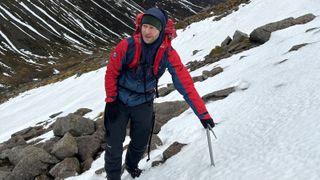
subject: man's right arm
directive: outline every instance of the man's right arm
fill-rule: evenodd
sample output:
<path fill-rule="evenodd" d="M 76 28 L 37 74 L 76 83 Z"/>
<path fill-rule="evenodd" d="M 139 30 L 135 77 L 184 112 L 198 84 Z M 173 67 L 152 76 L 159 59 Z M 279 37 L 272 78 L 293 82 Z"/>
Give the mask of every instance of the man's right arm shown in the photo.
<path fill-rule="evenodd" d="M 121 68 L 122 64 L 122 60 L 124 57 L 126 53 L 128 47 L 128 43 L 127 39 L 123 39 L 113 50 L 110 55 L 109 59 L 109 63 L 108 63 L 105 75 L 105 86 L 106 96 L 105 101 L 108 102 L 112 102 L 116 100 L 117 94 L 117 79 L 120 73 Z"/>

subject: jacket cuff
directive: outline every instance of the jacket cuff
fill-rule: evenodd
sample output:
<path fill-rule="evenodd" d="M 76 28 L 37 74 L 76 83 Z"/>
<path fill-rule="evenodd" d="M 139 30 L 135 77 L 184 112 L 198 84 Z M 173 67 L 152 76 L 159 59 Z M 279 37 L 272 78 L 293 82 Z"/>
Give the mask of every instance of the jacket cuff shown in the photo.
<path fill-rule="evenodd" d="M 114 97 L 106 97 L 105 102 L 112 102 L 116 100 L 116 98 Z"/>

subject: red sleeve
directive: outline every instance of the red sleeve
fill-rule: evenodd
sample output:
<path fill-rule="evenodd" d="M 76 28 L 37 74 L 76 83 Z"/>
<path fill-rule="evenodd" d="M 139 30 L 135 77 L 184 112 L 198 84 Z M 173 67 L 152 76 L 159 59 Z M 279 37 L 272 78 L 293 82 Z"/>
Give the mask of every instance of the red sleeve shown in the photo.
<path fill-rule="evenodd" d="M 128 41 L 125 39 L 123 39 L 113 50 L 110 55 L 109 60 L 109 62 L 107 66 L 105 77 L 105 86 L 106 96 L 105 101 L 107 102 L 111 102 L 115 100 L 117 96 L 117 79 L 120 73 L 122 63 L 122 59 L 123 59 L 126 53 L 128 46 Z"/>
<path fill-rule="evenodd" d="M 183 96 L 186 101 L 193 110 L 200 120 L 201 119 L 207 119 L 211 118 L 207 110 L 203 101 L 196 90 L 194 86 L 194 83 L 188 71 L 184 65 L 183 65 L 179 56 L 175 50 L 171 49 L 170 51 L 169 49 L 169 58 L 168 69 L 172 77 L 173 82 L 176 88 Z"/>

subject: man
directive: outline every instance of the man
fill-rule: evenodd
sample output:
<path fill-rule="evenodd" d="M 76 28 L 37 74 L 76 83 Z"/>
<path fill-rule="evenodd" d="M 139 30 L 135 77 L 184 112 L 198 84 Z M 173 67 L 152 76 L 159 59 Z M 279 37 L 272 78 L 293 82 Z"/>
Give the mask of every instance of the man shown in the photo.
<path fill-rule="evenodd" d="M 156 8 L 152 8 L 137 16 L 136 23 L 136 31 L 133 37 L 122 40 L 111 53 L 109 63 L 107 67 L 105 79 L 106 97 L 105 121 L 106 137 L 105 167 L 108 180 L 120 180 L 121 175 L 122 163 L 123 142 L 125 138 L 127 125 L 130 118 L 130 136 L 131 140 L 128 147 L 124 167 L 133 178 L 140 176 L 141 171 L 137 166 L 142 157 L 147 145 L 153 123 L 153 102 L 154 98 L 157 93 L 157 87 L 158 79 L 162 76 L 167 68 L 171 74 L 174 84 L 176 88 L 183 96 L 198 117 L 205 128 L 209 126 L 214 127 L 214 123 L 208 112 L 202 100 L 195 89 L 192 79 L 187 70 L 182 63 L 177 53 L 171 46 L 171 39 L 175 32 L 172 21 L 168 19 L 167 14 L 162 9 Z"/>

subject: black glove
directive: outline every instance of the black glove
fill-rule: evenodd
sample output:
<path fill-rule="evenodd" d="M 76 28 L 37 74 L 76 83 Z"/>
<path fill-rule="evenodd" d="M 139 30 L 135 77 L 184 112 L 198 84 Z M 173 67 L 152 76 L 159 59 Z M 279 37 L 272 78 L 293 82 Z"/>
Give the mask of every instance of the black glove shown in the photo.
<path fill-rule="evenodd" d="M 204 128 L 208 128 L 209 125 L 212 129 L 215 125 L 215 124 L 212 118 L 208 119 L 201 119 L 200 121 L 202 124 Z"/>
<path fill-rule="evenodd" d="M 111 122 L 115 121 L 119 112 L 119 109 L 117 100 L 116 100 L 112 102 L 108 102 L 106 105 L 106 110 L 105 108 L 106 114 L 105 112 L 106 118 L 108 118 L 110 122 Z"/>

